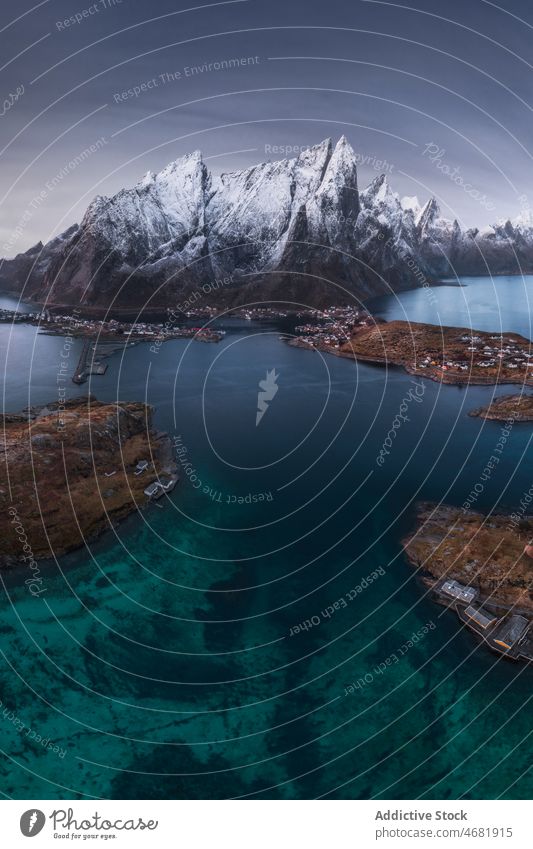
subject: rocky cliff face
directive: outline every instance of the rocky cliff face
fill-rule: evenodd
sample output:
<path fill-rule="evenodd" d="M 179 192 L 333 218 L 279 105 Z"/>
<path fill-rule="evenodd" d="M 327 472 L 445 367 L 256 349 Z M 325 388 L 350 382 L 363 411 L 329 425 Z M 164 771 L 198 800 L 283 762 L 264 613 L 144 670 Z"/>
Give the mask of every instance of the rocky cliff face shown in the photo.
<path fill-rule="evenodd" d="M 61 252 L 64 246 L 68 244 L 78 229 L 78 225 L 74 224 L 63 233 L 50 241 L 45 245 L 41 242 L 10 260 L 0 260 L 0 288 L 3 292 L 12 293 L 18 295 L 24 292 L 30 295 L 42 288 L 45 275 L 52 262 Z"/>
<path fill-rule="evenodd" d="M 255 300 L 292 300 L 307 304 L 331 303 L 411 287 L 436 278 L 455 274 L 514 273 L 533 270 L 533 223 L 519 219 L 482 230 L 462 230 L 458 222 L 444 219 L 434 198 L 421 207 L 416 198 L 400 199 L 381 175 L 359 194 L 355 153 L 343 136 L 333 148 L 329 139 L 305 151 L 294 159 L 273 162 L 212 178 L 198 151 L 175 161 L 158 174 L 148 173 L 134 188 L 122 190 L 112 198 L 98 197 L 91 203 L 81 223 L 45 246 L 39 245 L 11 261 L 3 260 L 0 269 L 0 287 L 54 303 L 108 306 L 176 305 L 207 283 L 218 299 L 230 304 Z"/>

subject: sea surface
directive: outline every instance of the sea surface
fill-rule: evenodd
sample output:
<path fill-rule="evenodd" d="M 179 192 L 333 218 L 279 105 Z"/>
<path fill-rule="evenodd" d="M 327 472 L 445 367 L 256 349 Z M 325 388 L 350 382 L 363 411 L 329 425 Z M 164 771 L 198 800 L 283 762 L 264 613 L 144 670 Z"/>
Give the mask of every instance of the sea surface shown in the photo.
<path fill-rule="evenodd" d="M 80 551 L 42 566 L 46 593 L 33 599 L 24 586 L 24 568 L 4 575 L 0 622 L 0 791 L 7 798 L 385 798 L 390 799 L 531 798 L 532 669 L 491 654 L 462 629 L 456 616 L 431 602 L 402 552 L 401 540 L 413 527 L 417 500 L 461 504 L 476 485 L 501 436 L 502 424 L 469 417 L 468 411 L 512 390 L 508 387 L 452 387 L 413 378 L 397 368 L 384 369 L 290 347 L 280 339 L 280 325 L 232 320 L 222 323 L 228 334 L 219 345 L 174 339 L 153 352 L 143 343 L 112 355 L 107 373 L 82 387 L 103 400 L 145 400 L 155 406 L 155 425 L 169 432 L 179 449 L 183 480 L 163 505 L 146 508 Z M 380 316 L 531 334 L 532 278 L 462 278 L 461 285 L 409 292 L 377 300 L 371 306 Z M 36 327 L 0 325 L 0 360 L 4 375 L 3 407 L 6 412 L 57 399 L 59 363 L 66 359 L 74 370 L 82 343 L 38 334 Z M 531 425 L 513 426 L 500 462 L 475 503 L 482 510 L 515 510 L 532 483 Z M 259 385 L 273 369 L 278 390 L 256 426 Z M 376 462 L 400 409 L 404 417 L 381 466 Z M 80 395 L 80 387 L 68 384 L 69 395 Z"/>

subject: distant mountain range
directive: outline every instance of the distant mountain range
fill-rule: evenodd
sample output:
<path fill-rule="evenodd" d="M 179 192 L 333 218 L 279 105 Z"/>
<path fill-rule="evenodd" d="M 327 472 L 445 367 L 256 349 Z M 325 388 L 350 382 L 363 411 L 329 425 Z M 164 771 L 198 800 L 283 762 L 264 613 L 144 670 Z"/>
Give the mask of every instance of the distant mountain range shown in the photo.
<path fill-rule="evenodd" d="M 88 208 L 79 226 L 75 225 L 45 245 L 41 243 L 12 259 L 0 260 L 0 289 L 51 304 L 124 307 L 182 305 L 202 295 L 205 302 L 235 305 L 255 301 L 282 300 L 317 306 L 411 288 L 453 275 L 533 272 L 533 222 L 526 216 L 485 228 L 463 230 L 457 221 L 443 218 L 434 197 L 421 206 L 416 198 L 399 198 L 381 174 L 363 192 L 358 189 L 356 155 L 344 136 L 333 147 L 330 139 L 308 149 L 296 158 L 260 164 L 252 168 L 213 177 L 198 152 L 183 156 L 156 174 L 149 172 L 135 187 L 121 190 L 112 198 L 97 196 Z"/>

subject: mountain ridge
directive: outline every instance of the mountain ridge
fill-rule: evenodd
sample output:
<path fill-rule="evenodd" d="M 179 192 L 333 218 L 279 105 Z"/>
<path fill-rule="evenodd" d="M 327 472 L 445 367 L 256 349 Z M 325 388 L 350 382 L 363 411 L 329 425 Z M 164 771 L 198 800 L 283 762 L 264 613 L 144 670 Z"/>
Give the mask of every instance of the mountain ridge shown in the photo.
<path fill-rule="evenodd" d="M 434 282 L 437 278 L 465 274 L 533 272 L 533 223 L 522 217 L 483 228 L 462 229 L 458 221 L 444 218 L 435 197 L 421 205 L 416 197 L 401 198 L 392 189 L 385 175 L 376 176 L 366 188 L 359 191 L 356 156 L 345 135 L 334 146 L 329 138 L 303 151 L 295 158 L 269 162 L 213 177 L 198 151 L 184 155 L 157 173 L 148 171 L 138 183 L 109 197 L 98 195 L 89 205 L 81 222 L 43 246 L 40 242 L 28 251 L 0 262 L 0 289 L 50 304 L 119 307 L 172 305 L 207 287 L 214 300 L 231 306 L 253 300 L 286 300 L 314 306 L 370 297 Z"/>

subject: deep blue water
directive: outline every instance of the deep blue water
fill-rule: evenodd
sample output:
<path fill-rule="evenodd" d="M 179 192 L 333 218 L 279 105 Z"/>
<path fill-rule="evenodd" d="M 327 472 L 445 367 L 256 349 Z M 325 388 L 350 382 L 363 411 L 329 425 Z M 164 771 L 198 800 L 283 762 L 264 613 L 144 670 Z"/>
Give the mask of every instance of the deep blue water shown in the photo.
<path fill-rule="evenodd" d="M 106 377 L 96 377 L 85 387 L 102 399 L 145 399 L 156 407 L 156 424 L 178 438 L 189 470 L 165 507 L 144 510 L 89 547 L 46 567 L 46 596 L 30 599 L 17 573 L 6 576 L 0 635 L 2 678 L 0 737 L 5 755 L 0 771 L 3 791 L 11 797 L 266 798 L 459 798 L 528 797 L 531 793 L 527 736 L 531 731 L 531 670 L 489 654 L 461 629 L 455 616 L 430 602 L 402 554 L 400 541 L 412 526 L 417 499 L 461 503 L 477 481 L 498 440 L 501 425 L 468 417 L 467 411 L 489 401 L 493 387 L 450 387 L 413 379 L 401 370 L 367 366 L 286 346 L 273 325 L 226 321 L 227 337 L 218 345 L 176 340 L 161 346 L 157 355 L 141 344 L 111 357 Z M 381 316 L 531 334 L 529 302 L 533 295 L 533 278 L 464 279 L 465 286 L 408 292 L 372 305 Z M 38 335 L 33 327 L 0 328 L 0 349 L 5 367 L 5 410 L 55 400 L 63 339 Z M 530 425 L 514 426 L 501 462 L 478 501 L 479 509 L 513 509 L 531 485 Z M 279 390 L 256 427 L 258 382 L 275 368 Z M 375 461 L 405 397 L 409 412 L 382 467 Z M 19 731 L 9 712 L 64 751 L 61 758 Z M 427 632 L 395 663 L 404 642 L 426 625 Z M 376 576 L 344 606 L 338 601 L 370 575 Z M 67 354 L 74 370 L 80 346 L 76 341 Z M 367 676 L 365 685 L 345 696 L 346 686 Z M 299 622 L 320 622 L 295 634 Z"/>

